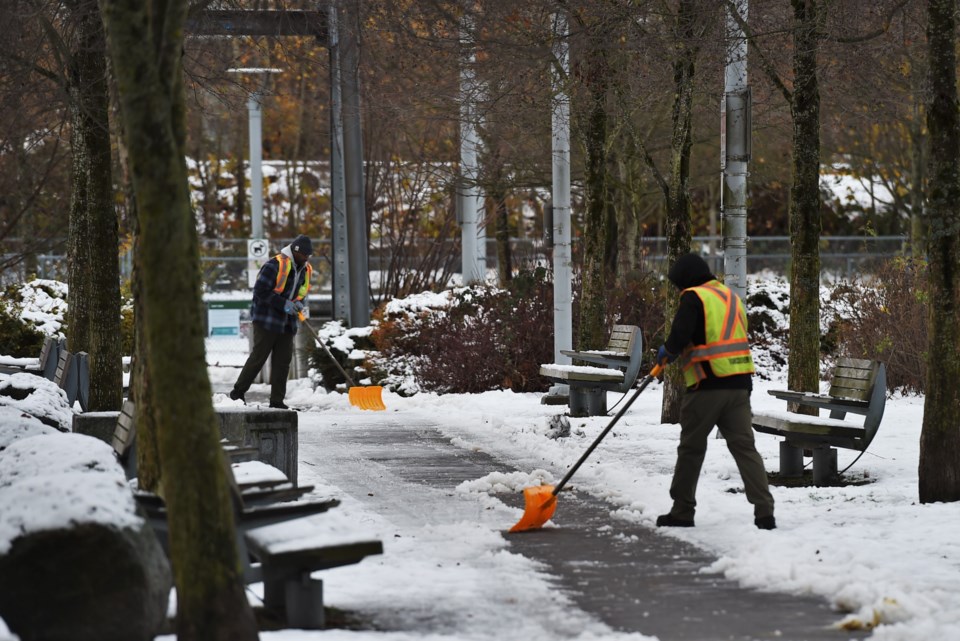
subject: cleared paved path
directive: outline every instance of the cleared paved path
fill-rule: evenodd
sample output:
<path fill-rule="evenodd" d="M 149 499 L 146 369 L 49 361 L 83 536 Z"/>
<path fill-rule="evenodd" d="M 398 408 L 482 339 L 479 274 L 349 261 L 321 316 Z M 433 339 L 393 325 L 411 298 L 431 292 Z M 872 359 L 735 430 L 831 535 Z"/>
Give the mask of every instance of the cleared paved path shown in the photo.
<path fill-rule="evenodd" d="M 840 640 L 865 637 L 828 627 L 839 618 L 820 600 L 744 589 L 719 575 L 701 572 L 713 559 L 696 548 L 647 528 L 611 518 L 609 506 L 587 495 L 565 492 L 555 520 L 558 527 L 507 536 L 513 551 L 546 564 L 558 583 L 579 607 L 616 629 L 658 636 L 663 641 L 775 640 L 794 641 Z M 317 465 L 322 476 L 373 510 L 391 519 L 421 523 L 434 519 L 468 519 L 463 502 L 453 498 L 457 484 L 496 472 L 516 471 L 483 453 L 457 447 L 432 426 L 400 424 L 399 419 L 380 413 L 360 420 L 354 415 L 339 424 L 325 413 L 322 428 L 300 429 L 300 465 Z M 522 507 L 522 498 L 518 495 L 503 499 L 516 507 Z M 312 421 L 316 415 L 302 414 L 302 422 Z M 402 486 L 406 491 L 389 491 Z"/>

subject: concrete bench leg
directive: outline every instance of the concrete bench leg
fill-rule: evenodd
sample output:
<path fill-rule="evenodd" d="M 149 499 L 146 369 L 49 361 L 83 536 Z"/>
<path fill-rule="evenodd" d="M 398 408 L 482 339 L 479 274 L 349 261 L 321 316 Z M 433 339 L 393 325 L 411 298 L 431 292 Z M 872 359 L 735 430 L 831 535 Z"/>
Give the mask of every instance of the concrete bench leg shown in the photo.
<path fill-rule="evenodd" d="M 827 485 L 836 478 L 838 473 L 837 462 L 837 450 L 831 447 L 822 447 L 813 450 L 813 477 L 814 485 L 818 486 Z"/>
<path fill-rule="evenodd" d="M 299 579 L 285 581 L 286 620 L 289 627 L 301 629 L 323 629 L 325 625 L 325 619 L 323 603 L 323 591 L 322 580 L 312 578 L 309 573 L 304 573 Z"/>
<path fill-rule="evenodd" d="M 569 401 L 570 415 L 575 417 L 588 415 L 586 390 L 583 388 L 571 386 L 569 390 Z"/>
<path fill-rule="evenodd" d="M 607 411 L 607 402 L 605 389 L 597 388 L 592 388 L 576 386 L 570 386 L 569 401 L 570 415 L 575 417 L 590 416 L 598 416 L 605 415 Z"/>
<path fill-rule="evenodd" d="M 803 473 L 803 454 L 802 449 L 796 447 L 784 440 L 780 442 L 780 473 L 782 477 L 790 478 L 801 477 Z"/>
<path fill-rule="evenodd" d="M 606 391 L 600 388 L 590 388 L 586 390 L 587 394 L 587 408 L 590 416 L 601 416 L 606 414 L 607 410 L 607 398 Z"/>

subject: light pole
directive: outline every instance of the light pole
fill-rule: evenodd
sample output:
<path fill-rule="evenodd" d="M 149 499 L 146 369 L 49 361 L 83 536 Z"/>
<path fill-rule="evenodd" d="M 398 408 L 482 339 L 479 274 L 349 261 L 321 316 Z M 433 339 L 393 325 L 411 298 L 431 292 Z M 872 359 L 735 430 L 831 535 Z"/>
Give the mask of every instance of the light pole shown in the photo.
<path fill-rule="evenodd" d="M 263 229 L 263 184 L 262 161 L 262 99 L 265 94 L 270 74 L 282 73 L 279 68 L 232 68 L 227 72 L 261 77 L 259 87 L 250 93 L 247 103 L 249 122 L 249 153 L 251 196 L 251 233 L 248 245 L 248 286 L 253 287 L 257 273 L 264 260 L 262 248 L 264 236 Z"/>
<path fill-rule="evenodd" d="M 742 300 L 746 299 L 747 192 L 748 165 L 751 158 L 751 97 L 747 66 L 747 39 L 736 17 L 729 12 L 736 11 L 742 21 L 747 19 L 749 0 L 737 0 L 728 7 L 727 26 L 727 57 L 725 69 L 725 84 L 721 120 L 722 135 L 721 164 L 723 179 L 721 194 L 721 209 L 723 217 L 724 281 Z"/>

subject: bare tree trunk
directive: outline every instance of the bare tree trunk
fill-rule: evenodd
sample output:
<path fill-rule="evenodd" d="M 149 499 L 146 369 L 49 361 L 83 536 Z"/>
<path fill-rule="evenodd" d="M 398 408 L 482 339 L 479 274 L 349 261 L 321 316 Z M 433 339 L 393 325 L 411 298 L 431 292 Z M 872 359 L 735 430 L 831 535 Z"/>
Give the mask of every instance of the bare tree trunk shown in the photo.
<path fill-rule="evenodd" d="M 505 287 L 512 279 L 512 254 L 510 244 L 510 237 L 509 214 L 506 201 L 506 192 L 502 189 L 496 189 L 492 195 L 493 200 L 498 268 L 500 285 Z"/>
<path fill-rule="evenodd" d="M 185 127 L 181 58 L 187 1 L 102 0 L 103 19 L 109 36 L 141 229 L 139 249 L 142 267 L 143 325 L 150 387 L 159 433 L 158 441 L 163 474 L 163 494 L 168 510 L 170 531 L 169 542 L 177 592 L 177 636 L 180 641 L 245 641 L 258 638 L 254 618 L 246 597 L 236 545 L 233 515 L 205 361 L 198 242 L 189 196 L 184 151 Z"/>
<path fill-rule="evenodd" d="M 90 411 L 119 410 L 122 397 L 122 367 L 120 349 L 120 310 L 118 232 L 116 213 L 113 201 L 105 36 L 96 3 L 90 0 L 80 0 L 69 5 L 78 25 L 75 50 L 70 61 L 69 90 L 72 125 L 71 141 L 73 154 L 69 252 L 69 314 L 70 350 L 88 352 L 90 360 Z"/>
<path fill-rule="evenodd" d="M 793 133 L 793 179 L 790 208 L 790 230 L 792 265 L 791 274 L 788 385 L 790 389 L 800 391 L 819 391 L 820 338 L 819 322 L 820 316 L 819 291 L 821 266 L 819 248 L 821 221 L 819 185 L 820 153 L 820 102 L 817 67 L 819 9 L 817 0 L 792 0 L 794 12 L 794 85 L 792 105 Z"/>
<path fill-rule="evenodd" d="M 924 220 L 925 168 L 927 161 L 927 133 L 922 125 L 924 113 L 922 94 L 923 90 L 921 74 L 911 67 L 911 92 L 914 116 L 909 125 L 910 157 L 910 242 L 912 253 L 915 257 L 922 256 L 926 242 L 926 233 Z"/>
<path fill-rule="evenodd" d="M 587 87 L 589 104 L 584 135 L 586 151 L 585 184 L 586 199 L 585 208 L 583 261 L 581 281 L 580 314 L 578 337 L 578 349 L 600 349 L 606 342 L 607 253 L 609 240 L 609 222 L 607 176 L 608 166 L 606 149 L 608 138 L 608 118 L 606 108 L 609 79 L 606 34 L 599 24 L 588 26 L 591 31 L 584 67 L 584 82 Z"/>
<path fill-rule="evenodd" d="M 681 0 L 679 7 L 676 26 L 676 37 L 678 53 L 673 65 L 675 94 L 672 116 L 671 156 L 666 203 L 666 233 L 668 249 L 668 264 L 672 265 L 678 258 L 690 252 L 691 236 L 690 203 L 688 186 L 692 135 L 693 84 L 697 51 L 694 41 L 695 29 L 695 12 L 692 0 Z M 666 375 L 660 420 L 665 423 L 679 423 L 681 393 L 684 387 L 682 372 L 677 368 L 671 368 Z M 669 285 L 665 305 L 666 314 L 665 335 L 670 332 L 670 324 L 678 306 L 679 295 L 673 287 Z"/>
<path fill-rule="evenodd" d="M 960 132 L 956 72 L 956 0 L 928 0 L 928 36 L 931 103 L 927 115 L 930 144 L 929 189 L 927 208 L 928 231 L 929 295 L 934 304 L 929 305 L 929 347 L 927 351 L 927 384 L 920 447 L 919 478 L 919 498 L 922 503 L 960 501 L 960 429 L 956 420 L 960 413 L 960 329 L 957 315 L 960 310 L 960 244 L 956 222 L 960 217 Z"/>

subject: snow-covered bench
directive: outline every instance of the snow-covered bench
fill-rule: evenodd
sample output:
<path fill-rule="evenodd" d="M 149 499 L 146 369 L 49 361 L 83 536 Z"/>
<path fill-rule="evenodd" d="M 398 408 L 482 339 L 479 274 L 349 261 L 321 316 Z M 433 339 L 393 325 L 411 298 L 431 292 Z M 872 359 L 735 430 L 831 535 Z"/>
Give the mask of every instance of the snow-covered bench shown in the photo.
<path fill-rule="evenodd" d="M 60 350 L 66 350 L 66 340 L 46 337 L 43 342 L 39 359 L 27 358 L 0 357 L 0 372 L 10 374 L 20 372 L 24 372 L 38 375 L 53 381 L 57 368 Z"/>
<path fill-rule="evenodd" d="M 258 448 L 239 446 L 225 441 L 221 441 L 228 469 L 229 480 L 237 487 L 245 504 L 252 505 L 294 500 L 313 490 L 313 486 L 296 486 L 279 469 L 257 460 Z M 124 468 L 127 480 L 137 478 L 137 464 L 135 418 L 135 404 L 131 401 L 126 399 L 116 420 L 111 443 L 118 460 Z M 137 496 L 142 501 L 159 500 L 159 496 L 152 500 L 149 495 Z M 79 420 L 75 417 L 75 425 Z"/>
<path fill-rule="evenodd" d="M 253 560 L 245 570 L 247 583 L 262 581 L 264 586 L 264 607 L 275 612 L 284 611 L 288 627 L 319 629 L 325 627 L 322 580 L 311 576 L 314 572 L 358 563 L 368 556 L 382 554 L 383 546 L 380 540 L 359 533 L 347 516 L 324 515 L 322 522 L 314 523 L 309 520 L 301 520 L 273 528 L 263 528 L 251 531 L 243 540 Z"/>
<path fill-rule="evenodd" d="M 569 406 L 572 415 L 606 415 L 606 391 L 625 393 L 635 384 L 640 371 L 642 356 L 642 335 L 638 327 L 631 325 L 613 325 L 606 350 L 570 351 L 563 350 L 561 353 L 587 365 L 554 363 L 541 365 L 540 374 L 548 379 L 570 386 Z"/>
<path fill-rule="evenodd" d="M 837 477 L 837 447 L 865 451 L 877 433 L 884 411 L 886 396 L 885 364 L 875 361 L 845 358 L 839 359 L 834 370 L 828 395 L 789 391 L 771 390 L 770 394 L 797 406 L 831 410 L 828 418 L 783 411 L 753 412 L 753 428 L 758 431 L 784 437 L 780 445 L 780 475 L 786 477 L 802 477 L 804 450 L 812 450 L 814 484 L 823 486 Z M 860 426 L 844 420 L 847 413 L 864 415 L 864 422 Z"/>

